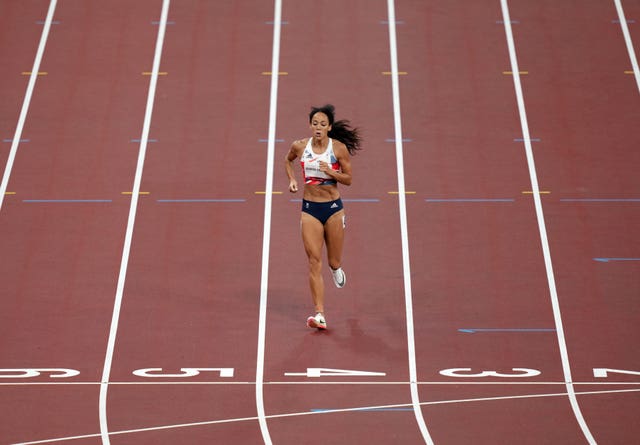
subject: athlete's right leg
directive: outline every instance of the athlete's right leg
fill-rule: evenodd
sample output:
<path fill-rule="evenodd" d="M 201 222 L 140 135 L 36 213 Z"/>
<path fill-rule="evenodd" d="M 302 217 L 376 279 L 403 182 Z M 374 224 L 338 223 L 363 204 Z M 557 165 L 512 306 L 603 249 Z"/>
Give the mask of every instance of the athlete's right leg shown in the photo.
<path fill-rule="evenodd" d="M 324 238 L 324 228 L 322 224 L 319 220 L 307 213 L 302 212 L 301 221 L 301 230 L 304 247 L 308 258 L 309 266 L 309 283 L 313 302 L 316 312 L 324 313 L 324 285 L 322 275 L 322 253 Z"/>

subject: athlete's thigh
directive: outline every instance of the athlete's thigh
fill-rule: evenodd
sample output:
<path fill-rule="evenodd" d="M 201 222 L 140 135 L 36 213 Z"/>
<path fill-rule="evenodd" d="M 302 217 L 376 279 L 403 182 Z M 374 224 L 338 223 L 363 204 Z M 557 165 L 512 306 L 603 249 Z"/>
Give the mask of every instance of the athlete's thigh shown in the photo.
<path fill-rule="evenodd" d="M 324 238 L 324 228 L 322 224 L 318 219 L 307 213 L 302 212 L 301 219 L 301 233 L 304 247 L 307 254 L 310 258 L 312 257 L 318 259 L 321 257 Z"/>
<path fill-rule="evenodd" d="M 327 248 L 327 254 L 330 259 L 334 259 L 340 262 L 344 240 L 344 228 L 345 214 L 344 210 L 341 210 L 330 217 L 327 221 L 324 227 L 324 235 Z"/>

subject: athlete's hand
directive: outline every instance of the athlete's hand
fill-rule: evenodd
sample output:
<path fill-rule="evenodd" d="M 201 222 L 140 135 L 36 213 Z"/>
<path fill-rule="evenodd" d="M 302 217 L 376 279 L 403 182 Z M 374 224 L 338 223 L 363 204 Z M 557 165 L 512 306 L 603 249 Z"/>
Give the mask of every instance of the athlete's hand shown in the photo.
<path fill-rule="evenodd" d="M 298 186 L 297 181 L 293 180 L 291 180 L 289 184 L 289 191 L 292 193 L 294 193 L 298 191 Z"/>
<path fill-rule="evenodd" d="M 334 171 L 331 168 L 328 163 L 327 163 L 323 161 L 319 161 L 319 167 L 320 171 L 330 176 L 333 176 Z"/>

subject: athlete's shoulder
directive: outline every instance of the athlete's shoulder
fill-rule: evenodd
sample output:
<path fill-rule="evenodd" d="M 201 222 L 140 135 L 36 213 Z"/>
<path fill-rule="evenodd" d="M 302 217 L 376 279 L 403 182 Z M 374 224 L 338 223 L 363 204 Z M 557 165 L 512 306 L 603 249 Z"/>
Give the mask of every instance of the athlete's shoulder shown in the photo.
<path fill-rule="evenodd" d="M 306 146 L 309 139 L 310 138 L 303 138 L 301 139 L 296 140 L 292 143 L 292 147 L 300 148 L 304 148 Z"/>
<path fill-rule="evenodd" d="M 299 154 L 301 154 L 304 150 L 307 144 L 309 138 L 302 138 L 304 139 L 299 139 L 294 141 L 291 146 L 291 150 Z"/>
<path fill-rule="evenodd" d="M 335 154 L 336 152 L 336 155 L 343 154 L 348 154 L 348 150 L 345 144 L 342 142 L 336 139 L 332 139 L 333 143 L 333 149 Z"/>

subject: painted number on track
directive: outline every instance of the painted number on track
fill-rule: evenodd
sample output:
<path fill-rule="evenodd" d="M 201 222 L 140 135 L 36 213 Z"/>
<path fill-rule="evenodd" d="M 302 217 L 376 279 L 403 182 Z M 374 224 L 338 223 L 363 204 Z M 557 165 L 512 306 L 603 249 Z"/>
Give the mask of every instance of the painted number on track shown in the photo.
<path fill-rule="evenodd" d="M 13 369 L 0 369 L 0 378 L 30 378 L 37 377 L 44 373 L 49 375 L 50 378 L 67 378 L 76 376 L 80 374 L 80 372 L 74 369 L 58 368 L 17 368 Z"/>
<path fill-rule="evenodd" d="M 133 374 L 140 377 L 155 378 L 188 378 L 197 376 L 202 372 L 218 372 L 221 378 L 232 378 L 234 374 L 234 368 L 180 368 L 180 373 L 163 373 L 163 368 L 146 368 L 144 369 L 140 369 L 133 371 Z"/>
<path fill-rule="evenodd" d="M 607 378 L 609 373 L 613 373 L 631 375 L 640 376 L 640 371 L 621 370 L 617 369 L 605 368 L 593 368 L 593 373 L 594 377 L 599 378 Z"/>
<path fill-rule="evenodd" d="M 519 378 L 534 377 L 540 375 L 542 371 L 526 368 L 512 368 L 513 373 L 503 373 L 495 371 L 485 371 L 473 373 L 471 368 L 452 368 L 439 371 L 440 374 L 448 377 L 469 378 L 500 377 L 498 378 Z"/>
<path fill-rule="evenodd" d="M 387 374 L 383 372 L 377 372 L 353 370 L 336 369 L 326 368 L 307 368 L 305 373 L 288 372 L 283 374 L 286 376 L 305 376 L 309 378 L 330 377 L 355 377 L 370 376 L 368 377 L 377 376 L 384 376 Z"/>

